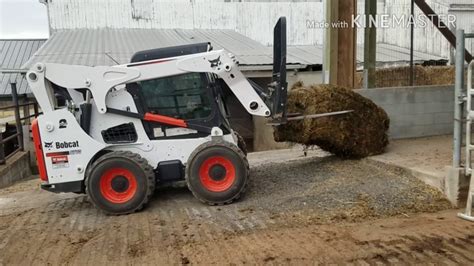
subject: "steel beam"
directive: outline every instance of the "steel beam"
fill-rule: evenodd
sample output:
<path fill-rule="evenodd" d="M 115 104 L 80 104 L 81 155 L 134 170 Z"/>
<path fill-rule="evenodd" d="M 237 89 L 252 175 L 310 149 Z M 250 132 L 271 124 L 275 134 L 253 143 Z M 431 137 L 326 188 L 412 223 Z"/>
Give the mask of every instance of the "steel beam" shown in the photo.
<path fill-rule="evenodd" d="M 461 155 L 462 133 L 462 118 L 464 103 L 464 97 L 463 93 L 464 83 L 464 65 L 465 53 L 463 52 L 465 49 L 465 43 L 464 30 L 458 30 L 455 37 L 456 41 L 456 63 L 455 86 L 455 90 L 454 94 L 455 98 L 454 111 L 454 121 L 453 144 L 453 168 L 459 168 L 461 163 Z"/>
<path fill-rule="evenodd" d="M 457 38 L 456 36 L 448 27 L 443 21 L 441 21 L 439 17 L 434 11 L 425 1 L 426 0 L 414 0 L 417 5 L 422 11 L 432 22 L 444 36 L 453 46 L 457 45 Z M 473 58 L 469 51 L 465 49 L 463 49 L 464 53 L 463 58 L 467 61 L 465 62 L 470 63 L 473 59 Z M 463 37 L 463 43 L 464 41 L 464 37 Z"/>

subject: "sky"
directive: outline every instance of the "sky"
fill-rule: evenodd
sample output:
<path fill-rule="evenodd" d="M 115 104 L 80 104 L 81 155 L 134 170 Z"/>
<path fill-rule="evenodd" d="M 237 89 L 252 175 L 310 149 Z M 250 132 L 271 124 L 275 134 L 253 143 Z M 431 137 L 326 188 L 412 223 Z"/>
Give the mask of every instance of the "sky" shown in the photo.
<path fill-rule="evenodd" d="M 48 25 L 47 12 L 46 5 L 39 3 L 39 0 L 0 0 L 0 39 L 13 39 L 36 38 L 47 38 L 49 34 Z"/>

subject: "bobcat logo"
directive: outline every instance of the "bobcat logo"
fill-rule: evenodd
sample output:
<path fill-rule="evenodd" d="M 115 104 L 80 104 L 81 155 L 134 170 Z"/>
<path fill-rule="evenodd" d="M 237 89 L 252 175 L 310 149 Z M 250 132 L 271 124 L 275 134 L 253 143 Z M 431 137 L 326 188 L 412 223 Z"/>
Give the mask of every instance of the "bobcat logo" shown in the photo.
<path fill-rule="evenodd" d="M 207 60 L 209 61 L 211 65 L 210 64 L 211 69 L 212 67 L 216 67 L 221 65 L 220 56 L 216 59 L 212 60 Z"/>
<path fill-rule="evenodd" d="M 45 149 L 46 148 L 51 149 L 53 146 L 53 142 L 44 142 Z"/>

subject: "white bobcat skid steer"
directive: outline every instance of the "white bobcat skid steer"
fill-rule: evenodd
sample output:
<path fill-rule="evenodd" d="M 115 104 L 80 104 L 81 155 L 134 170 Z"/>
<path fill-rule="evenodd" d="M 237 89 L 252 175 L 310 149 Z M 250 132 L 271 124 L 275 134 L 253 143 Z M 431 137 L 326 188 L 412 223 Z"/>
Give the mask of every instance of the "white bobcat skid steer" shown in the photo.
<path fill-rule="evenodd" d="M 134 55 L 130 64 L 115 66 L 101 66 L 93 67 L 44 63 L 37 63 L 27 74 L 27 80 L 43 112 L 33 123 L 32 127 L 40 176 L 43 182 L 42 188 L 55 192 L 66 192 L 87 193 L 91 201 L 99 208 L 110 214 L 127 214 L 141 209 L 153 194 L 156 184 L 186 180 L 189 188 L 198 199 L 209 204 L 225 204 L 239 198 L 247 185 L 249 171 L 243 141 L 233 130 L 227 119 L 226 106 L 221 96 L 223 87 L 227 86 L 250 115 L 270 117 L 277 122 L 285 123 L 286 86 L 286 19 L 281 17 L 275 29 L 274 79 L 265 92 L 249 82 L 238 69 L 238 63 L 234 57 L 224 50 L 212 51 L 210 44 L 206 43 L 157 49 L 139 52 Z"/>

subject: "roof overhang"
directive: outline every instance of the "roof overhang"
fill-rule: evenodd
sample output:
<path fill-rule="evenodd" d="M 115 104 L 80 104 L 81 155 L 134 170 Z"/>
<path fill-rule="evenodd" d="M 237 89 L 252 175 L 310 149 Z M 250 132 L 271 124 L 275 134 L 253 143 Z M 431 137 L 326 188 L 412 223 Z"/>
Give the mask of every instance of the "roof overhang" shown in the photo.
<path fill-rule="evenodd" d="M 132 56 L 135 52 L 151 49 L 204 42 L 210 42 L 215 50 L 223 49 L 235 55 L 243 71 L 252 71 L 271 70 L 273 65 L 273 49 L 259 43 L 232 30 L 211 30 L 161 29 L 79 29 L 55 32 L 43 46 L 22 68 L 27 69 L 31 67 L 37 62 L 43 62 L 94 66 L 124 64 L 129 63 Z M 305 68 L 310 65 L 322 65 L 322 58 L 309 53 L 302 55 L 302 49 L 289 47 L 287 61 L 289 69 L 298 69 Z"/>

